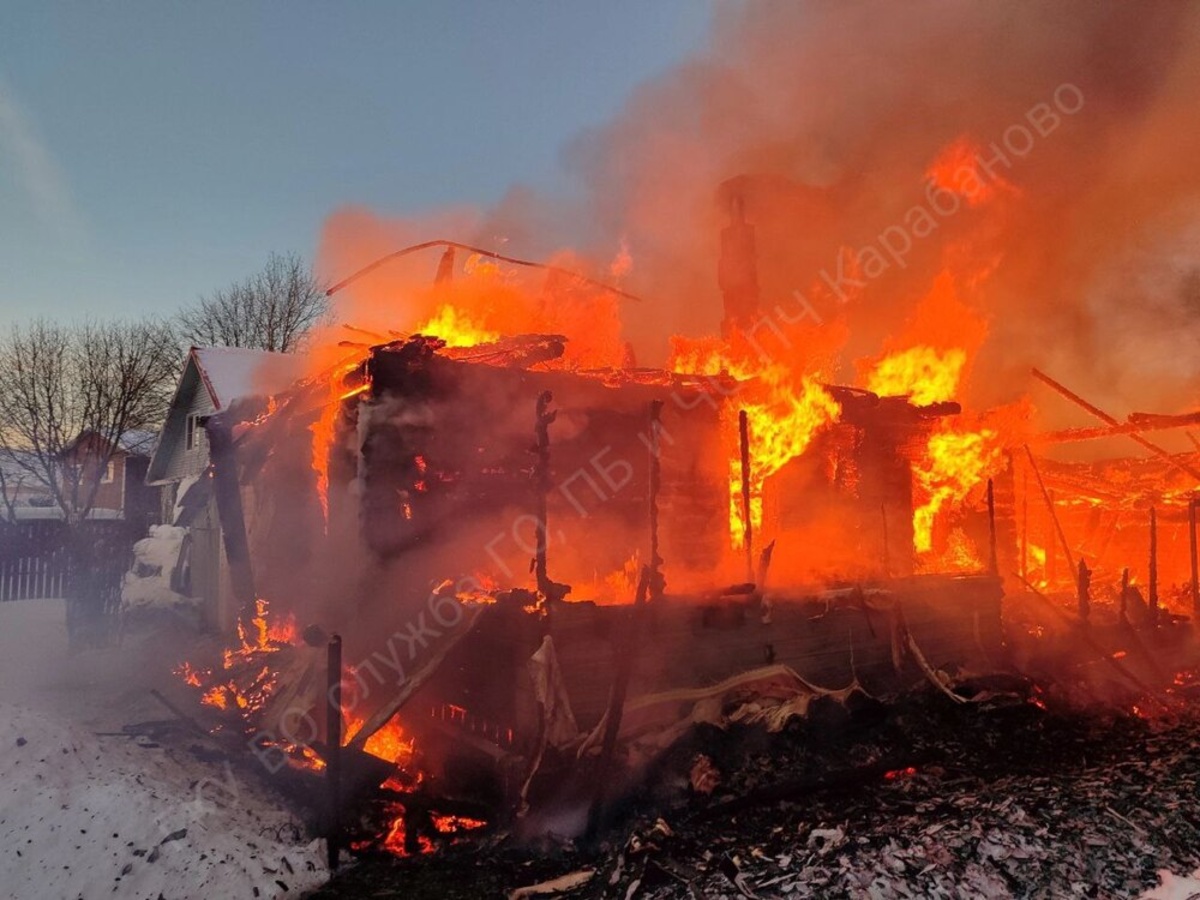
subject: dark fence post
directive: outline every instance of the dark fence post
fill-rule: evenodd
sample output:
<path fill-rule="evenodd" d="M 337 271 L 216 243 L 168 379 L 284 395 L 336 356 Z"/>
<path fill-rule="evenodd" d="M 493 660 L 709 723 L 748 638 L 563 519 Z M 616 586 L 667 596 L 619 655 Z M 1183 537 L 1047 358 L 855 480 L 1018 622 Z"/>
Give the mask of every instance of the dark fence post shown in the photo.
<path fill-rule="evenodd" d="M 327 755 L 328 825 L 327 840 L 328 864 L 331 872 L 338 868 L 341 837 L 341 741 L 342 709 L 341 694 L 342 660 L 342 641 L 340 636 L 335 634 L 331 638 L 328 645 L 327 672 Z"/>

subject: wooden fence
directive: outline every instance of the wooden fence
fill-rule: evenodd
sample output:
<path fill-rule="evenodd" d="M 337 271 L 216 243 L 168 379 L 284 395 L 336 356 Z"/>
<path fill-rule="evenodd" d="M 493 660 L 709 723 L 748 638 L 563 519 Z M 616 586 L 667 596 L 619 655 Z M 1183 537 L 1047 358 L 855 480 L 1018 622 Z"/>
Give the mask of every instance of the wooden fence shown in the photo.
<path fill-rule="evenodd" d="M 70 571 L 68 545 L 69 529 L 61 520 L 32 520 L 15 523 L 0 523 L 0 602 L 38 598 L 63 598 L 68 590 Z M 110 538 L 109 548 L 116 546 L 127 552 L 138 535 L 132 534 L 129 523 L 117 520 L 88 521 L 81 528 L 80 537 L 86 541 L 103 537 Z"/>

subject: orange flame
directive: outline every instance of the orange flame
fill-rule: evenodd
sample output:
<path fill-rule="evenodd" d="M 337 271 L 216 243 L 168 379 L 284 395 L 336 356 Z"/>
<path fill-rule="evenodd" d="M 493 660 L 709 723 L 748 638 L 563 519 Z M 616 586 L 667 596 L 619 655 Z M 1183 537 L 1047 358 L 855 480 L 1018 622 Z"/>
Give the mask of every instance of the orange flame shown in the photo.
<path fill-rule="evenodd" d="M 362 747 L 366 752 L 402 767 L 407 766 L 412 760 L 414 748 L 414 740 L 406 734 L 397 720 L 392 719 L 368 738 Z M 345 743 L 349 743 L 361 729 L 365 720 L 356 717 L 347 726 Z"/>
<path fill-rule="evenodd" d="M 467 347 L 496 341 L 499 337 L 498 333 L 485 328 L 476 320 L 464 312 L 449 304 L 443 304 L 428 321 L 414 329 L 415 333 L 442 338 L 449 347 Z"/>
<path fill-rule="evenodd" d="M 255 604 L 255 614 L 247 625 L 239 621 L 237 626 L 238 646 L 226 648 L 222 654 L 222 667 L 219 675 L 211 669 L 198 669 L 185 661 L 173 671 L 190 686 L 201 689 L 201 703 L 221 710 L 238 710 L 245 718 L 263 708 L 278 687 L 278 674 L 268 665 L 257 666 L 258 662 L 296 639 L 297 625 L 291 615 L 270 619 L 268 601 L 260 597 Z"/>
<path fill-rule="evenodd" d="M 955 399 L 967 355 L 964 349 L 954 348 L 942 351 L 928 346 L 916 346 L 907 350 L 891 354 L 880 361 L 868 379 L 868 389 L 882 396 L 908 396 L 915 405 L 928 405 Z"/>
<path fill-rule="evenodd" d="M 933 528 L 938 512 L 950 504 L 963 502 L 972 489 L 981 483 L 998 461 L 1001 452 L 995 431 L 986 428 L 976 432 L 959 432 L 949 424 L 929 436 L 925 457 L 914 466 L 914 476 L 925 501 L 913 511 L 914 547 L 919 554 L 933 551 Z"/>
<path fill-rule="evenodd" d="M 803 454 L 819 431 L 837 420 L 841 413 L 840 405 L 815 379 L 813 374 L 794 371 L 774 363 L 756 363 L 751 357 L 736 353 L 724 341 L 672 338 L 671 369 L 684 374 L 724 375 L 741 381 L 737 395 L 722 407 L 722 434 L 729 453 L 730 532 L 734 547 L 742 546 L 744 530 L 738 413 L 744 409 L 747 415 L 750 447 L 750 471 L 751 521 L 756 529 L 762 525 L 762 489 L 765 479 L 779 471 L 787 463 Z"/>
<path fill-rule="evenodd" d="M 925 176 L 937 187 L 963 197 L 971 207 L 976 207 L 994 200 L 999 192 L 1018 193 L 1017 189 L 1009 182 L 993 172 L 983 173 L 980 165 L 981 147 L 967 136 L 961 136 L 945 147 L 931 164 Z"/>
<path fill-rule="evenodd" d="M 317 476 L 317 491 L 322 510 L 323 519 L 327 530 L 329 518 L 328 496 L 330 451 L 336 436 L 336 425 L 343 401 L 370 388 L 368 384 L 360 385 L 348 391 L 344 388 L 346 376 L 358 368 L 366 351 L 342 359 L 328 374 L 328 398 L 322 407 L 320 416 L 310 427 L 312 438 L 312 467 Z"/>

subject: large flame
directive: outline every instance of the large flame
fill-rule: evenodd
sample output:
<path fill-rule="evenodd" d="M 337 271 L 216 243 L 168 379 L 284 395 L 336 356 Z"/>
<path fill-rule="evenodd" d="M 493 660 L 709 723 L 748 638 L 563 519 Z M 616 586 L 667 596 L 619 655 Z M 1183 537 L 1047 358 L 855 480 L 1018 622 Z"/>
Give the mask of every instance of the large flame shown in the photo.
<path fill-rule="evenodd" d="M 414 329 L 416 333 L 439 337 L 452 347 L 467 347 L 494 341 L 500 337 L 499 333 L 485 328 L 468 314 L 449 304 L 443 304 L 428 321 Z"/>
<path fill-rule="evenodd" d="M 918 554 L 930 553 L 934 548 L 933 533 L 938 512 L 952 504 L 963 502 L 971 491 L 985 480 L 999 461 L 1000 451 L 996 433 L 987 428 L 977 432 L 956 430 L 953 425 L 945 425 L 929 436 L 924 458 L 918 461 L 914 467 L 915 482 L 924 501 L 915 508 L 913 517 L 914 547 Z M 952 558 L 963 559 L 960 548 Z"/>
<path fill-rule="evenodd" d="M 393 718 L 368 738 L 362 747 L 366 752 L 404 768 L 412 762 L 414 747 L 413 738 L 406 733 L 397 719 Z M 348 744 L 362 728 L 365 721 L 362 717 L 350 716 L 344 730 L 345 736 L 343 743 Z"/>
<path fill-rule="evenodd" d="M 330 456 L 336 435 L 336 424 L 343 402 L 369 388 L 368 382 L 347 390 L 345 378 L 357 369 L 366 355 L 366 349 L 362 348 L 357 352 L 343 358 L 331 369 L 320 374 L 318 378 L 327 385 L 327 399 L 321 407 L 320 415 L 310 427 L 312 438 L 311 464 L 316 476 L 316 487 L 326 530 L 329 522 L 328 488 Z"/>
<path fill-rule="evenodd" d="M 711 339 L 696 341 L 673 338 L 671 367 L 679 373 L 728 376 L 740 382 L 737 392 L 722 407 L 722 434 L 729 461 L 729 525 L 734 547 L 743 546 L 745 527 L 741 466 L 739 412 L 745 410 L 748 422 L 750 509 L 752 526 L 757 530 L 762 526 L 762 492 L 764 481 L 805 452 L 818 432 L 838 419 L 841 412 L 840 405 L 816 379 L 816 374 L 774 363 L 761 363 L 727 343 Z"/>
<path fill-rule="evenodd" d="M 868 389 L 882 396 L 908 396 L 915 405 L 926 405 L 955 399 L 967 355 L 965 349 L 957 348 L 942 350 L 927 346 L 916 346 L 904 351 L 891 354 L 880 361 L 868 380 Z"/>

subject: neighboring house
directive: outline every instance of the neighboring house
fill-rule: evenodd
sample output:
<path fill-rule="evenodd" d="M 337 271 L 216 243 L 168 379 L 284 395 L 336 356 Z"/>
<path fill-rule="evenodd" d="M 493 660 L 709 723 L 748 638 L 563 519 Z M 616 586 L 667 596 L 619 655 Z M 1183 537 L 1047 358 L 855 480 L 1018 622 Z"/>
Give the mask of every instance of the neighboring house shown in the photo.
<path fill-rule="evenodd" d="M 0 491 L 3 495 L 0 499 L 0 519 L 8 519 L 14 516 L 19 519 L 34 517 L 38 511 L 57 507 L 51 491 L 34 476 L 22 463 L 20 458 L 15 459 L 7 453 L 0 454 Z M 14 451 L 14 456 L 27 458 L 27 463 L 30 467 L 35 465 L 32 454 L 21 451 Z"/>
<path fill-rule="evenodd" d="M 181 550 L 173 586 L 179 593 L 199 599 L 202 617 L 209 627 L 226 631 L 235 624 L 236 614 L 215 501 L 207 489 L 206 475 L 210 461 L 204 424 L 209 416 L 228 409 L 238 400 L 274 394 L 290 386 L 300 373 L 302 362 L 298 357 L 250 349 L 193 347 L 189 352 L 158 443 L 149 464 L 145 480 L 151 486 L 163 488 L 163 522 L 188 528 L 188 533 Z"/>
<path fill-rule="evenodd" d="M 116 518 L 140 525 L 139 530 L 144 530 L 159 520 L 161 506 L 160 491 L 146 483 L 146 474 L 158 435 L 148 431 L 128 431 L 119 438 L 114 446 L 102 435 L 93 431 L 85 431 L 62 452 L 69 465 L 80 467 L 81 475 L 81 495 L 86 495 L 93 478 L 99 477 L 91 512 L 92 518 Z"/>
<path fill-rule="evenodd" d="M 93 431 L 86 431 L 78 436 L 61 454 L 66 465 L 81 467 L 81 502 L 90 486 L 90 479 L 99 477 L 89 519 L 124 519 L 145 528 L 157 520 L 161 504 L 158 490 L 145 484 L 145 476 L 157 436 L 154 432 L 130 431 L 123 435 L 109 454 L 110 445 L 105 437 Z M 52 492 L 30 469 L 40 470 L 41 466 L 29 452 L 16 451 L 14 455 L 27 457 L 25 465 L 7 454 L 0 456 L 0 469 L 3 473 L 3 506 L 0 517 L 21 519 L 62 518 L 62 511 Z"/>

